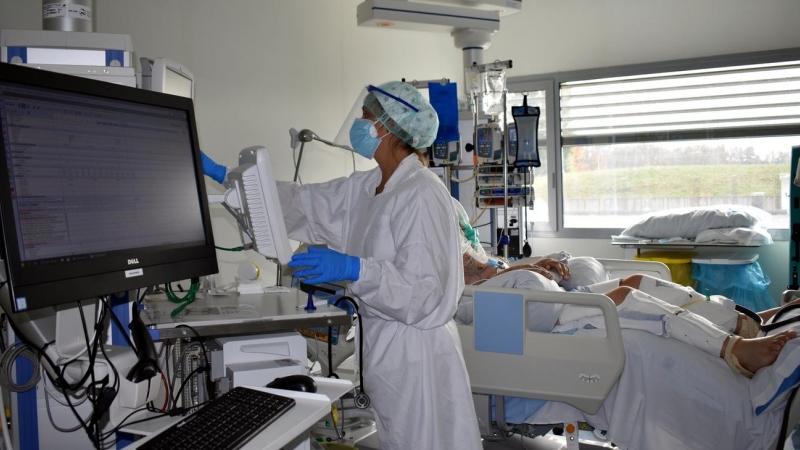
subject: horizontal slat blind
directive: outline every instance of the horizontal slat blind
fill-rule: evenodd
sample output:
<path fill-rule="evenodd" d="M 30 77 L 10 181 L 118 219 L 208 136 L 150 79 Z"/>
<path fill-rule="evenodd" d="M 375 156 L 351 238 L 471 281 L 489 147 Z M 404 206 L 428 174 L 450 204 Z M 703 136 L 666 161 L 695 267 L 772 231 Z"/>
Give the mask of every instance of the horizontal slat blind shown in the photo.
<path fill-rule="evenodd" d="M 698 138 L 698 131 L 707 130 L 709 137 L 741 135 L 745 129 L 755 135 L 797 133 L 800 126 L 800 61 L 788 63 L 734 67 L 701 71 L 679 72 L 562 83 L 560 89 L 562 145 L 592 142 L 629 141 L 645 141 L 653 139 L 669 139 Z"/>

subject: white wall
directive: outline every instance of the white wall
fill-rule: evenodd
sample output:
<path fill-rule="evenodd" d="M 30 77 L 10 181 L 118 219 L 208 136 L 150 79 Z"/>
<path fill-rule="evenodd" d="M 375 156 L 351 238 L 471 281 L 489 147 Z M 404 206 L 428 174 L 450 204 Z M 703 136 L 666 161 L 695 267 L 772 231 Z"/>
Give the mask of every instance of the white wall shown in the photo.
<path fill-rule="evenodd" d="M 95 32 L 130 34 L 137 56 L 168 57 L 186 65 L 196 77 L 196 108 L 199 135 L 203 151 L 222 164 L 236 165 L 238 150 L 251 145 L 264 145 L 270 150 L 278 179 L 291 180 L 294 171 L 287 130 L 307 128 L 328 139 L 334 138 L 362 87 L 395 79 L 457 78 L 461 72 L 461 55 L 448 35 L 361 28 L 356 26 L 356 0 L 237 0 L 223 1 L 201 0 L 95 0 Z M 315 143 L 306 146 L 301 173 L 304 182 L 322 181 L 349 174 L 353 170 L 351 154 Z M 0 29 L 41 29 L 41 2 L 34 0 L 0 0 Z M 238 264 L 243 260 L 255 261 L 268 272 L 267 279 L 272 283 L 275 266 L 252 252 L 236 254 L 218 252 L 222 282 L 232 281 Z M 214 234 L 218 246 L 232 247 L 240 244 L 234 222 L 223 208 L 212 208 Z M 358 156 L 362 168 L 372 167 L 369 162 Z M 219 190 L 213 181 L 208 181 L 209 192 Z"/>
<path fill-rule="evenodd" d="M 362 85 L 400 78 L 423 79 L 447 77 L 461 81 L 461 55 L 447 35 L 361 28 L 356 26 L 356 6 L 361 0 L 95 0 L 95 29 L 99 32 L 131 34 L 136 56 L 166 56 L 187 65 L 197 77 L 196 103 L 199 133 L 204 151 L 223 164 L 234 165 L 239 148 L 259 143 L 271 149 L 278 179 L 290 180 L 293 171 L 288 144 L 288 128 L 310 128 L 322 136 L 333 138 Z M 514 65 L 508 76 L 517 76 L 800 46 L 797 20 L 800 15 L 800 3 L 795 0 L 638 0 L 561 0 L 557 1 L 525 1 L 523 12 L 504 19 L 484 60 L 513 59 Z M 307 147 L 302 172 L 303 181 L 320 181 L 348 174 L 352 169 L 349 156 L 317 144 Z M 0 0 L 0 29 L 41 29 L 41 2 L 34 0 Z M 622 250 L 611 246 L 608 240 L 583 240 L 535 239 L 533 244 L 536 254 L 565 249 L 577 255 L 622 257 Z M 772 279 L 776 293 L 788 283 L 788 244 L 784 242 L 761 250 L 761 264 Z M 238 245 L 234 224 L 224 211 L 215 210 L 213 223 L 217 245 Z M 237 264 L 243 259 L 257 261 L 270 272 L 274 266 L 251 254 L 239 255 L 219 254 L 223 279 L 230 282 Z"/>
<path fill-rule="evenodd" d="M 800 3 L 795 0 L 632 0 L 560 0 L 556 1 L 523 1 L 523 12 L 505 18 L 501 23 L 501 30 L 486 53 L 485 61 L 513 59 L 514 67 L 509 76 L 517 76 L 680 59 L 795 47 L 800 46 L 800 33 L 797 28 L 800 11 Z"/>

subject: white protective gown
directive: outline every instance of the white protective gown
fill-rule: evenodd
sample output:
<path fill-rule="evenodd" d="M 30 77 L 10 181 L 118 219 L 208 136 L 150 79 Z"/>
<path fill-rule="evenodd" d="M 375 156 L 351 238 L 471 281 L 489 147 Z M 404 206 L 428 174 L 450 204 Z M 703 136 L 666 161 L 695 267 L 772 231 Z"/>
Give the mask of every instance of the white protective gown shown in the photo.
<path fill-rule="evenodd" d="M 453 316 L 464 285 L 459 233 L 448 192 L 439 179 L 412 154 L 402 161 L 379 195 L 374 194 L 382 176 L 379 168 L 323 183 L 302 186 L 285 182 L 277 183 L 289 238 L 313 244 L 326 244 L 332 249 L 361 258 L 360 278 L 349 286 L 350 293 L 359 300 L 364 329 L 363 358 L 365 391 L 370 396 L 376 415 L 379 439 L 383 450 L 409 450 L 482 449 L 468 377 Z"/>

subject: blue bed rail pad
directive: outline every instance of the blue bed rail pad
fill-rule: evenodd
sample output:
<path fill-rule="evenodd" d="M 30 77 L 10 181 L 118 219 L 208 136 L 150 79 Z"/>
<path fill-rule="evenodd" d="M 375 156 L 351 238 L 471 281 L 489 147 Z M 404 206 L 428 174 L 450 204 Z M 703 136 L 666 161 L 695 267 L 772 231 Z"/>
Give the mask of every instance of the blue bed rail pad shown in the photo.
<path fill-rule="evenodd" d="M 485 292 L 476 292 L 474 296 L 474 319 L 475 349 L 479 351 L 519 355 L 523 355 L 524 345 L 524 300 L 522 295 L 514 294 L 504 294 Z"/>

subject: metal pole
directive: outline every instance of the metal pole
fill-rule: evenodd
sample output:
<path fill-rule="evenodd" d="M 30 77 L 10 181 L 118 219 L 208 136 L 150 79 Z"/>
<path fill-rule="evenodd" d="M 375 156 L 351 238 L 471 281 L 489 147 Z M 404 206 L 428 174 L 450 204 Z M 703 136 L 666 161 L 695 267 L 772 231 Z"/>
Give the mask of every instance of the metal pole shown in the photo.
<path fill-rule="evenodd" d="M 533 171 L 530 167 L 526 167 L 525 170 L 524 184 L 522 187 L 525 197 L 523 197 L 525 201 L 524 205 L 526 205 L 522 207 L 522 217 L 520 218 L 524 221 L 520 224 L 522 229 L 519 239 L 520 251 L 522 250 L 522 246 L 528 239 L 528 174 L 530 174 L 531 178 L 530 184 L 533 185 Z"/>
<path fill-rule="evenodd" d="M 504 131 L 504 148 L 502 153 L 503 157 L 503 175 L 504 197 L 504 206 L 503 232 L 502 236 L 507 236 L 508 231 L 507 226 L 509 222 L 508 207 L 508 162 L 509 134 L 507 128 L 507 118 L 506 114 L 507 108 L 507 91 L 503 90 L 503 111 L 502 116 L 504 123 L 502 124 Z M 508 249 L 509 245 L 504 245 L 503 252 L 503 257 L 508 259 Z"/>
<path fill-rule="evenodd" d="M 473 96 L 473 141 L 474 151 L 477 156 L 478 149 L 478 138 L 477 134 L 478 124 L 478 105 L 479 97 L 477 94 Z M 497 248 L 497 244 L 496 227 L 494 226 L 493 211 L 490 210 L 490 237 L 491 249 L 493 253 Z M 476 175 L 475 182 L 475 189 L 478 189 L 478 175 Z M 474 166 L 473 169 L 476 173 L 478 170 L 478 166 Z M 485 208 L 491 209 L 489 205 Z"/>
<path fill-rule="evenodd" d="M 296 162 L 295 173 L 294 172 L 293 182 L 297 182 L 299 175 L 299 171 L 301 163 L 303 152 L 305 142 L 301 142 L 301 146 L 299 152 L 298 158 Z"/>
<path fill-rule="evenodd" d="M 413 80 L 407 81 L 403 77 L 402 81 L 412 85 L 413 86 L 418 89 L 427 89 L 429 84 L 438 83 L 442 85 L 446 85 L 450 83 L 449 79 L 444 77 L 440 79 L 424 80 Z"/>

